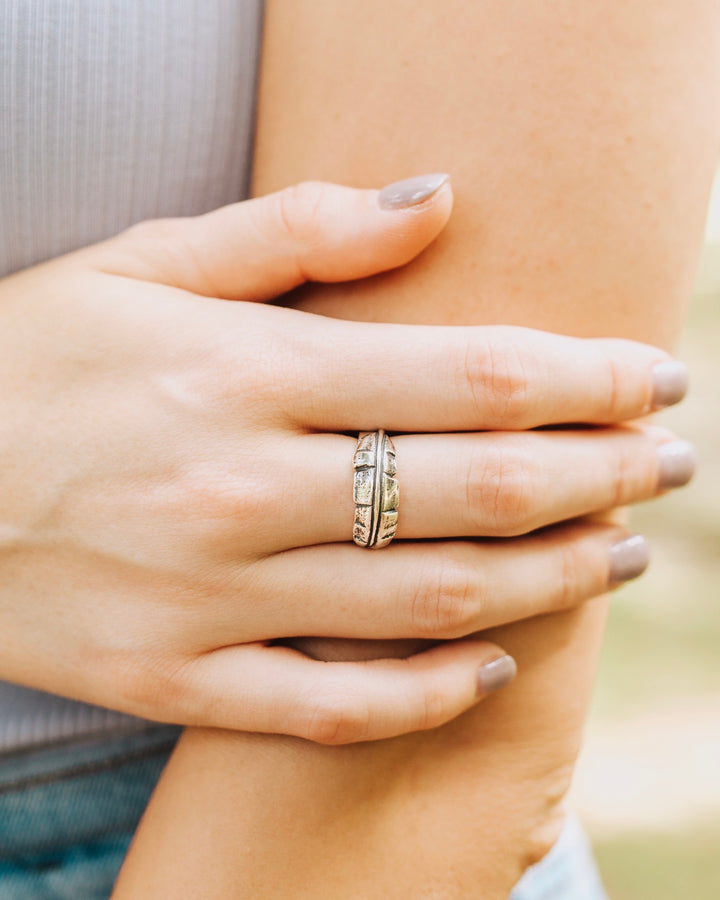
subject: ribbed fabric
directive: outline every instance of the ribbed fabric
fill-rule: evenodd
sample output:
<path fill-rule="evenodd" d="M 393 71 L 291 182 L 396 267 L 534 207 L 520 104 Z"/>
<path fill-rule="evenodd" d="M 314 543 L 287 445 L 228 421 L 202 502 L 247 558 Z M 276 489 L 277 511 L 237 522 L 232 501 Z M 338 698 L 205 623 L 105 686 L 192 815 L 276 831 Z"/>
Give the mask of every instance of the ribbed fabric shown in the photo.
<path fill-rule="evenodd" d="M 196 214 L 245 196 L 249 167 L 260 10 L 260 0 L 0 0 L 0 275 L 93 242 L 147 217 Z"/>
<path fill-rule="evenodd" d="M 95 706 L 80 703 L 43 693 L 0 682 L 0 754 L 80 735 L 87 736 L 136 730 L 146 726 L 142 720 Z"/>
<path fill-rule="evenodd" d="M 200 213 L 246 197 L 251 155 L 254 95 L 260 31 L 261 0 L 0 0 L 0 276 L 109 236 L 142 219 Z M 0 751 L 80 735 L 137 726 L 136 719 L 0 683 Z"/>

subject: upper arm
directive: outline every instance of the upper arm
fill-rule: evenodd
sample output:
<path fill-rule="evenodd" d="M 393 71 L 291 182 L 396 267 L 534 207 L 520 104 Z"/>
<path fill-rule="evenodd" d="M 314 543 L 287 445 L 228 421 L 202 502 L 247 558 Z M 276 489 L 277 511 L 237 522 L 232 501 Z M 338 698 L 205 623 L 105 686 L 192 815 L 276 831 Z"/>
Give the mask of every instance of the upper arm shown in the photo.
<path fill-rule="evenodd" d="M 365 0 L 361 2 L 269 0 L 260 95 L 254 187 L 258 194 L 307 177 L 372 186 L 427 171 L 450 171 L 457 203 L 445 235 L 407 272 L 394 273 L 353 289 L 333 288 L 313 298 L 314 308 L 337 315 L 404 320 L 516 323 L 581 334 L 617 334 L 668 345 L 676 333 L 691 285 L 717 145 L 718 5 L 710 0 L 636 0 L 620 4 L 546 0 L 477 3 L 464 0 Z"/>

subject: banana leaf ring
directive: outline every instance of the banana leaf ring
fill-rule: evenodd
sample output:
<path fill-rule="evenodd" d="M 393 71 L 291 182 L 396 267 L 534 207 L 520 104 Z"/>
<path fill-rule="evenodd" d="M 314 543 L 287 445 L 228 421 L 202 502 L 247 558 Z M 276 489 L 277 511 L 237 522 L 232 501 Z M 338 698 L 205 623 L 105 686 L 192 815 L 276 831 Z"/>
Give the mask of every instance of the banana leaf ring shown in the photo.
<path fill-rule="evenodd" d="M 398 521 L 399 489 L 396 474 L 396 451 L 391 439 L 383 429 L 360 433 L 353 459 L 354 472 L 353 495 L 355 506 L 355 517 L 352 538 L 357 545 L 370 549 L 386 547 L 395 536 Z"/>

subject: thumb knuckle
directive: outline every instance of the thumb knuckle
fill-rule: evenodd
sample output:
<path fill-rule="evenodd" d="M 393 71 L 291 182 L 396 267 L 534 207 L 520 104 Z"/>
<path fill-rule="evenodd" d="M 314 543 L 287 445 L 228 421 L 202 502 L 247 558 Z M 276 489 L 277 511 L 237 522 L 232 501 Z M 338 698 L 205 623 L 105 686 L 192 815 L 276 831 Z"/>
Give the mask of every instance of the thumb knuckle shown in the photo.
<path fill-rule="evenodd" d="M 321 182 L 308 181 L 299 183 L 283 190 L 278 195 L 278 211 L 280 226 L 293 243 L 301 245 L 312 245 L 318 240 L 321 233 L 329 186 Z"/>

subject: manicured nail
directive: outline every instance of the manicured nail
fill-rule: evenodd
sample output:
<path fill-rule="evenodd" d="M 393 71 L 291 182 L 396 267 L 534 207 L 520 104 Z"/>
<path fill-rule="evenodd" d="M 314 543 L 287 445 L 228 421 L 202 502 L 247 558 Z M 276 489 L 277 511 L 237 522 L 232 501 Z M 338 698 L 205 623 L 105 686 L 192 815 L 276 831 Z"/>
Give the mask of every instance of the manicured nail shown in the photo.
<path fill-rule="evenodd" d="M 686 366 L 680 362 L 674 360 L 656 364 L 653 369 L 653 393 L 652 404 L 654 408 L 658 409 L 678 403 L 684 398 L 687 392 L 689 380 Z"/>
<path fill-rule="evenodd" d="M 634 535 L 614 544 L 610 549 L 610 561 L 608 581 L 610 585 L 616 585 L 638 577 L 646 570 L 650 560 L 650 551 L 649 544 L 642 535 Z"/>
<path fill-rule="evenodd" d="M 383 209 L 388 210 L 407 208 L 420 203 L 436 193 L 449 179 L 449 175 L 444 173 L 434 173 L 436 174 L 421 175 L 387 185 L 379 192 L 378 199 L 379 206 Z"/>
<path fill-rule="evenodd" d="M 517 672 L 517 667 L 514 659 L 508 655 L 504 655 L 481 666 L 477 672 L 477 693 L 479 697 L 495 691 L 503 687 L 513 680 Z"/>
<path fill-rule="evenodd" d="M 659 469 L 658 488 L 662 489 L 680 487 L 687 484 L 693 476 L 696 466 L 696 458 L 693 446 L 686 441 L 678 440 L 663 445 L 658 448 Z"/>

